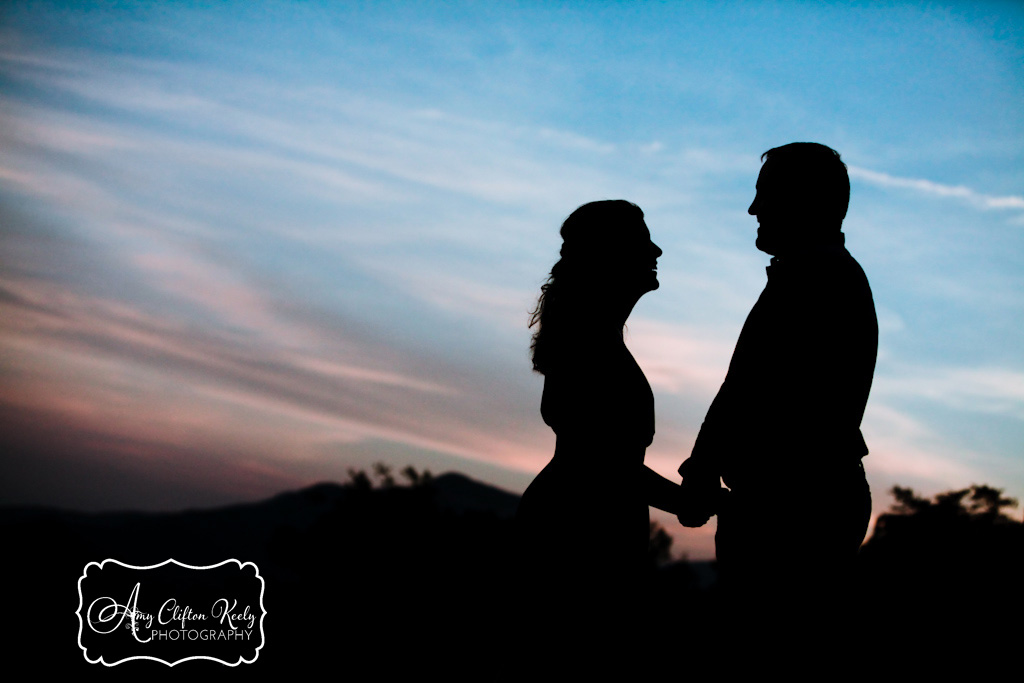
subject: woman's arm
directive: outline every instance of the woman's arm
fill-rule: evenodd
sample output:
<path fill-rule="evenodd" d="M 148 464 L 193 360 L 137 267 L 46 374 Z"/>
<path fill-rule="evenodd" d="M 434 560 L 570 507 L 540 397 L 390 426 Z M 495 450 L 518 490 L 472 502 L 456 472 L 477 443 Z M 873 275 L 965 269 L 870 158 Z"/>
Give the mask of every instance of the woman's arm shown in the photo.
<path fill-rule="evenodd" d="M 649 505 L 672 514 L 678 515 L 681 492 L 680 485 L 673 482 L 644 465 L 642 476 L 642 481 L 645 497 Z"/>

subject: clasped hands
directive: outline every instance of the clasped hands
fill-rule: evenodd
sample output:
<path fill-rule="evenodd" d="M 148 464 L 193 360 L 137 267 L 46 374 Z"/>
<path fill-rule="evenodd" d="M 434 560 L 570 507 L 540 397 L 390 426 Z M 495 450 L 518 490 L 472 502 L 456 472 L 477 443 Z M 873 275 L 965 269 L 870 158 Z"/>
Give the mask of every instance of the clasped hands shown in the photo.
<path fill-rule="evenodd" d="M 708 522 L 711 517 L 719 513 L 726 502 L 729 493 L 729 489 L 721 487 L 716 476 L 715 480 L 699 479 L 684 479 L 679 488 L 679 498 L 677 508 L 677 516 L 679 521 L 683 526 L 694 528 L 702 526 Z"/>

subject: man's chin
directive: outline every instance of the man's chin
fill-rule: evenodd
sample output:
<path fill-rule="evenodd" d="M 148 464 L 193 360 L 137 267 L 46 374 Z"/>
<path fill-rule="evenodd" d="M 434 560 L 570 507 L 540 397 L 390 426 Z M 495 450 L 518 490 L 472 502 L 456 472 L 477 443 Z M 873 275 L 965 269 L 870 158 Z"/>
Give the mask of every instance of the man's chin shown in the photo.
<path fill-rule="evenodd" d="M 757 249 L 770 255 L 775 256 L 776 254 L 776 246 L 772 239 L 759 235 L 754 243 Z"/>

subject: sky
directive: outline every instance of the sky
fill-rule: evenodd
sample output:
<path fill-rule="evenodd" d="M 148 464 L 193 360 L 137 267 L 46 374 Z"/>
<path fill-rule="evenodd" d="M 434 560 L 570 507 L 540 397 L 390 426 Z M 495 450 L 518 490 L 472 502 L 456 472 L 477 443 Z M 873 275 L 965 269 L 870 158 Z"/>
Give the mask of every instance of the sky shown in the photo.
<path fill-rule="evenodd" d="M 753 248 L 757 221 L 748 214 L 763 150 L 793 141 L 818 141 L 841 152 L 853 182 L 846 245 L 870 277 L 881 328 L 877 370 L 863 425 L 876 515 L 897 483 L 927 495 L 983 482 L 1024 500 L 1024 6 L 1019 3 L 585 2 L 391 2 L 61 3 L 25 1 L 0 5 L 0 469 L 0 504 L 57 506 L 83 510 L 178 510 L 260 499 L 382 462 L 440 473 L 454 470 L 520 493 L 551 456 L 555 437 L 539 418 L 542 377 L 530 371 L 528 317 L 559 248 L 558 227 L 571 210 L 588 201 L 621 197 L 639 204 L 660 248 L 659 289 L 640 300 L 625 338 L 656 392 L 657 433 L 646 462 L 670 478 L 691 449 L 705 412 L 723 379 L 742 323 L 765 283 L 768 256 Z M 675 551 L 695 559 L 713 556 L 713 525 L 691 531 L 656 515 L 676 537 Z"/>

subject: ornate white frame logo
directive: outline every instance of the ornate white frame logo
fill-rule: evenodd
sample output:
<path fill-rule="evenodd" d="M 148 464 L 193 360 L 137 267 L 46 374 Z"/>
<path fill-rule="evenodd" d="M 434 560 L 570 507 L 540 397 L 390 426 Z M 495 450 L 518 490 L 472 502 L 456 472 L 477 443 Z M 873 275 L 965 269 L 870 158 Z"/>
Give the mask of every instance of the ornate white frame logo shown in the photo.
<path fill-rule="evenodd" d="M 265 642 L 263 627 L 266 610 L 263 604 L 265 581 L 255 563 L 231 559 L 212 565 L 194 566 L 170 559 L 155 565 L 135 566 L 109 558 L 99 562 L 87 562 L 78 581 L 79 606 L 75 613 L 79 620 L 78 644 L 87 662 L 111 667 L 133 660 L 153 660 L 172 667 L 183 662 L 197 660 L 210 660 L 232 667 L 255 662 Z M 210 570 L 234 563 L 241 572 L 248 567 L 252 568 L 259 583 L 258 623 L 259 642 L 250 660 L 240 655 L 234 663 L 211 655 L 193 655 L 171 661 L 150 655 L 132 655 L 113 662 L 106 662 L 102 653 L 91 659 L 87 647 L 83 642 L 83 634 L 87 627 L 95 633 L 104 634 L 113 632 L 122 626 L 130 630 L 137 643 L 150 643 L 154 637 L 144 638 L 139 635 L 143 624 L 151 626 L 155 617 L 138 609 L 141 581 L 136 583 L 124 604 L 119 604 L 115 598 L 106 596 L 93 599 L 88 606 L 84 604 L 82 585 L 92 567 L 102 570 L 109 562 L 131 570 L 153 570 L 172 564 L 187 570 Z M 195 612 L 190 606 L 180 607 L 173 598 L 165 601 L 156 618 L 159 624 L 178 622 L 182 624 L 179 637 L 169 640 L 217 640 L 214 630 L 185 629 L 185 621 L 210 619 L 229 628 L 219 630 L 220 639 L 233 639 L 232 634 L 245 634 L 236 637 L 252 640 L 256 617 L 246 605 L 242 614 L 230 611 L 237 608 L 237 600 L 232 603 L 227 597 L 215 600 L 208 615 Z M 99 630 L 96 625 L 116 621 L 108 630 Z M 235 625 L 238 621 L 251 627 L 246 630 L 236 630 Z M 163 622 L 163 613 L 169 610 L 171 614 L 167 622 Z M 171 633 L 179 633 L 177 628 Z"/>

